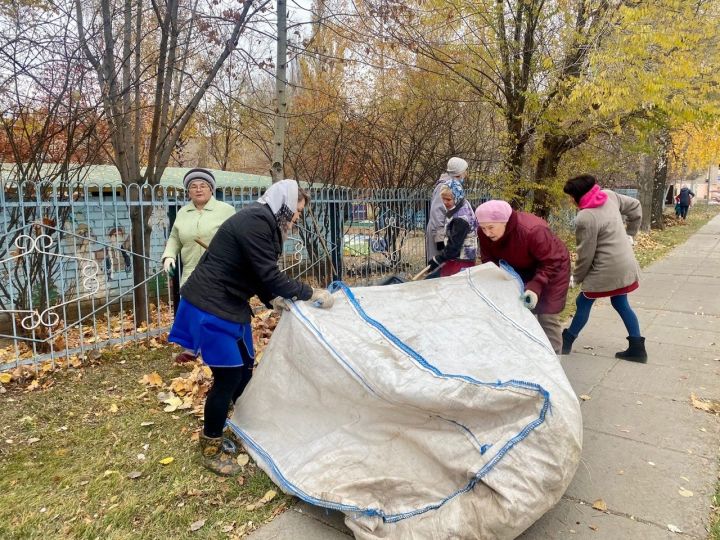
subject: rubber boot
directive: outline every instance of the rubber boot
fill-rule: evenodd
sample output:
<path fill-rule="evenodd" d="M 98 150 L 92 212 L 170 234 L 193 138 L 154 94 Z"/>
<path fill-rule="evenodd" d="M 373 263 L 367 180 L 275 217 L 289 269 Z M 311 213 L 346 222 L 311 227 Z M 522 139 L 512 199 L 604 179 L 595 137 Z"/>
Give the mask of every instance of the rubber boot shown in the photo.
<path fill-rule="evenodd" d="M 561 354 L 566 355 L 571 353 L 572 346 L 577 336 L 573 336 L 568 330 L 569 329 L 564 329 L 562 333 L 562 345 Z"/>
<path fill-rule="evenodd" d="M 232 429 L 228 427 L 226 427 L 223 433 L 223 448 L 226 452 L 235 456 L 243 452 L 243 448 L 244 448 L 242 440 L 238 437 Z"/>
<path fill-rule="evenodd" d="M 627 337 L 630 346 L 625 351 L 617 352 L 614 357 L 630 361 L 642 363 L 647 363 L 647 355 L 645 347 L 645 337 Z"/>
<path fill-rule="evenodd" d="M 235 456 L 228 452 L 223 447 L 223 437 L 212 438 L 208 437 L 201 433 L 199 439 L 202 456 L 203 464 L 206 468 L 219 475 L 224 476 L 233 476 L 239 473 L 241 469 L 240 465 L 235 461 Z"/>

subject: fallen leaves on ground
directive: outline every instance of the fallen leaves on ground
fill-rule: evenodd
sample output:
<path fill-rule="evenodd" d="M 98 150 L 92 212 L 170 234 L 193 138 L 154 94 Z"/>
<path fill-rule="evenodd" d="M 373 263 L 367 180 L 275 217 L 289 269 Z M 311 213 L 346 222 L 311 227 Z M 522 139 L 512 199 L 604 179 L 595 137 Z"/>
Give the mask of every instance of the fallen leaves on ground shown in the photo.
<path fill-rule="evenodd" d="M 254 503 L 247 505 L 246 510 L 251 511 L 255 510 L 263 506 L 274 499 L 278 493 L 274 490 L 268 490 L 265 494 L 261 499 Z"/>
<path fill-rule="evenodd" d="M 161 376 L 157 372 L 153 372 L 149 374 L 145 374 L 139 382 L 146 385 L 150 387 L 163 387 L 163 382 Z"/>
<path fill-rule="evenodd" d="M 697 409 L 707 412 L 715 414 L 720 414 L 720 402 L 708 399 L 703 398 L 699 398 L 693 393 L 691 393 L 690 398 L 692 406 Z"/>
<path fill-rule="evenodd" d="M 192 523 L 189 528 L 190 531 L 194 532 L 198 530 L 204 526 L 206 522 L 206 519 L 201 519 Z"/>
<path fill-rule="evenodd" d="M 691 497 L 695 494 L 693 492 L 684 488 L 680 488 L 678 491 L 679 494 L 684 497 Z"/>
<path fill-rule="evenodd" d="M 609 509 L 605 501 L 601 498 L 593 502 L 592 507 L 594 509 L 605 512 Z"/>
<path fill-rule="evenodd" d="M 159 460 L 159 463 L 163 465 L 168 465 L 174 462 L 174 457 L 169 456 Z"/>

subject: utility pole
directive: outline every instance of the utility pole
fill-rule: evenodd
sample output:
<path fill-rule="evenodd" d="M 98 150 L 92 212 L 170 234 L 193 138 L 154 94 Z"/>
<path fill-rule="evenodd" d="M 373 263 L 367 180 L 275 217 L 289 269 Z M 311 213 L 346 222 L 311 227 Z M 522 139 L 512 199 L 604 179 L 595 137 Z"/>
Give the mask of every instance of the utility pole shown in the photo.
<path fill-rule="evenodd" d="M 287 57 L 287 39 L 286 0 L 277 0 L 277 48 L 276 71 L 276 112 L 274 124 L 273 151 L 271 173 L 273 183 L 284 178 L 284 144 L 287 119 L 287 81 L 286 77 Z"/>

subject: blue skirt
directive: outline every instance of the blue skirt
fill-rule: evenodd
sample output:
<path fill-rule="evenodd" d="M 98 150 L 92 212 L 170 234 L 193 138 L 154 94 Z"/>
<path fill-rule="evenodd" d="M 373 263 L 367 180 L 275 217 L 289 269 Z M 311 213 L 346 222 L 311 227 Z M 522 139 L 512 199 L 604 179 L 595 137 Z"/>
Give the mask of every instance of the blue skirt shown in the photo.
<path fill-rule="evenodd" d="M 169 335 L 168 340 L 196 353 L 200 352 L 203 360 L 208 366 L 217 367 L 238 367 L 243 365 L 242 356 L 238 346 L 244 346 L 249 357 L 254 359 L 255 355 L 254 350 L 251 324 L 231 322 L 201 310 L 189 302 L 181 298 L 173 325 Z"/>

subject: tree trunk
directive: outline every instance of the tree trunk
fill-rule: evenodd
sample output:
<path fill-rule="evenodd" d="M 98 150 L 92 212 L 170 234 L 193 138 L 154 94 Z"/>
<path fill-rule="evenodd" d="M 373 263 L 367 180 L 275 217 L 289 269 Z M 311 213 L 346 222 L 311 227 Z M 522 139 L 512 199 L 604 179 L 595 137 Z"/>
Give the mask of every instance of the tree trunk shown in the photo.
<path fill-rule="evenodd" d="M 148 221 L 152 210 L 144 205 L 149 199 L 146 190 L 140 189 L 131 194 L 130 200 L 134 204 L 130 208 L 132 253 L 134 314 L 136 323 L 140 325 L 147 322 L 150 318 L 147 299 L 147 286 L 145 282 L 147 274 L 147 264 L 150 247 L 151 228 Z"/>
<path fill-rule="evenodd" d="M 547 187 L 555 178 L 557 174 L 557 170 L 560 160 L 566 149 L 565 138 L 545 135 L 543 139 L 542 146 L 542 153 L 535 168 L 535 183 L 541 185 L 541 188 L 535 190 L 533 201 L 533 213 L 546 220 L 549 215 L 551 208 L 551 198 L 549 195 Z"/>
<path fill-rule="evenodd" d="M 642 216 L 641 231 L 648 231 L 651 227 L 651 218 L 653 202 L 655 171 L 653 158 L 649 155 L 644 155 L 642 167 L 639 175 L 638 182 L 639 198 L 642 209 Z"/>
<path fill-rule="evenodd" d="M 663 212 L 664 208 L 664 201 L 668 172 L 668 166 L 671 142 L 669 134 L 665 129 L 660 135 L 658 139 L 658 148 L 656 161 L 654 170 L 652 203 L 651 212 L 651 222 L 650 224 L 652 229 L 661 230 L 664 228 Z"/>

